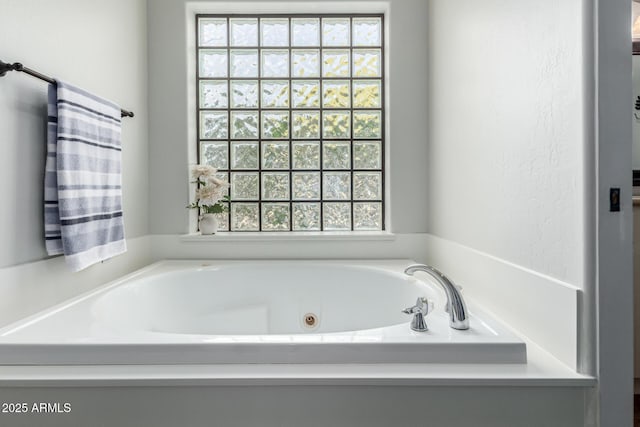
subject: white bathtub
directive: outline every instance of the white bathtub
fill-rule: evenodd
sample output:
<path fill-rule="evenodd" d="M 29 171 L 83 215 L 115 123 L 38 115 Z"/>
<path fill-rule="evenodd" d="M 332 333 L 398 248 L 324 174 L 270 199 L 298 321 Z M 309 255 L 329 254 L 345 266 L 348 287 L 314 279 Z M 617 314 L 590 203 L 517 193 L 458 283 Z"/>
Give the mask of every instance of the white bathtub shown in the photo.
<path fill-rule="evenodd" d="M 452 330 L 448 324 L 448 314 L 444 312 L 445 294 L 424 274 L 408 277 L 402 273 L 411 260 L 389 261 L 172 261 L 159 262 L 112 283 L 0 330 L 0 364 L 159 364 L 238 363 L 526 363 L 525 343 L 495 320 L 482 313 L 468 301 L 471 314 L 469 331 Z M 426 317 L 429 332 L 418 333 L 408 328 L 411 317 L 401 312 L 403 308 L 413 305 L 418 297 L 426 297 L 435 303 L 435 310 Z"/>

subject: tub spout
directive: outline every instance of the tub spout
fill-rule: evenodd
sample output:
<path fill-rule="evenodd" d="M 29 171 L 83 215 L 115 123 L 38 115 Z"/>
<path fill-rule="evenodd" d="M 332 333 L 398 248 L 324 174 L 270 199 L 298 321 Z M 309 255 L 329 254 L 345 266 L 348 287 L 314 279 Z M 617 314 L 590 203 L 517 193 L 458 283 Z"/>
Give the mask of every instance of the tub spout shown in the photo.
<path fill-rule="evenodd" d="M 464 299 L 455 284 L 446 276 L 434 267 L 421 264 L 414 264 L 405 269 L 405 274 L 413 276 L 416 271 L 421 271 L 430 275 L 443 287 L 447 297 L 447 310 L 450 316 L 450 327 L 455 329 L 462 330 L 469 329 L 469 322 L 467 309 Z"/>

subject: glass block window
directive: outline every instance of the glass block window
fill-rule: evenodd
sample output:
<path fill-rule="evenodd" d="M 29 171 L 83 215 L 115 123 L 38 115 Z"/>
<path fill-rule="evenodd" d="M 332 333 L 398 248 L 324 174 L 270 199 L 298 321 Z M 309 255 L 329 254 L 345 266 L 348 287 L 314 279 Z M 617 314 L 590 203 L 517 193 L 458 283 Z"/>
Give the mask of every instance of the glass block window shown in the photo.
<path fill-rule="evenodd" d="M 384 86 L 383 15 L 197 15 L 197 86 L 198 150 L 200 162 L 218 168 L 220 177 L 230 181 L 228 213 L 220 214 L 222 228 L 232 231 L 348 231 L 384 230 Z"/>

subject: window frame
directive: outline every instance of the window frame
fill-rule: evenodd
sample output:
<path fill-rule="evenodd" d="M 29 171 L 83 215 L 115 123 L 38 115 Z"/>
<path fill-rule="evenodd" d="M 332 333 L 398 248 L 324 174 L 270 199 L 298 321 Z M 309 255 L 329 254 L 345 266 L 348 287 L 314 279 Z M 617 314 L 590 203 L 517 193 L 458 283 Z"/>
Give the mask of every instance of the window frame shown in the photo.
<path fill-rule="evenodd" d="M 334 233 L 338 231 L 357 233 L 387 232 L 386 157 L 386 114 L 385 13 L 196 13 L 195 17 L 196 155 L 200 163 L 203 143 L 216 141 L 227 144 L 227 167 L 220 170 L 230 183 L 233 172 L 246 172 L 258 174 L 258 198 L 250 200 L 229 200 L 225 214 L 228 232 L 237 233 Z M 353 53 L 359 49 L 375 49 L 380 51 L 380 77 L 368 77 L 373 81 L 380 81 L 380 106 L 373 108 L 356 108 L 353 104 L 353 81 L 367 81 L 367 77 L 354 77 L 353 72 Z M 201 106 L 201 82 L 208 80 L 225 80 L 227 84 L 227 107 L 219 110 L 227 113 L 227 138 L 218 140 L 202 137 L 201 132 L 201 112 L 213 110 Z M 319 151 L 319 169 L 294 169 L 293 164 L 293 143 L 306 140 L 293 137 L 293 112 L 311 111 L 319 113 L 319 137 L 305 141 L 318 141 Z M 322 18 L 350 18 L 349 37 L 349 46 L 324 46 L 322 39 Z M 284 46 L 261 46 L 261 18 L 281 18 L 289 20 L 288 44 Z M 311 109 L 297 109 L 292 104 L 292 85 L 295 80 L 317 80 L 320 86 L 319 105 Z M 353 46 L 353 18 L 375 18 L 380 20 L 380 46 Z M 319 53 L 319 77 L 293 77 L 292 72 L 292 49 L 317 49 Z M 234 108 L 231 103 L 231 84 L 232 80 L 250 80 L 258 82 L 258 107 L 247 109 Z M 231 77 L 231 51 L 235 49 L 249 49 L 258 51 L 258 77 Z M 319 23 L 319 41 L 317 46 L 293 46 L 291 24 L 296 18 L 317 18 Z M 261 75 L 263 49 L 280 49 L 289 51 L 288 77 L 265 77 Z M 200 20 L 204 18 L 223 18 L 227 20 L 226 46 L 208 46 L 200 44 Z M 209 77 L 200 75 L 200 49 L 218 49 L 227 51 L 226 77 Z M 349 77 L 322 77 L 323 54 L 324 50 L 348 50 L 350 57 Z M 257 46 L 232 46 L 230 19 L 256 19 L 258 23 Z M 324 81 L 349 81 L 350 106 L 346 108 L 325 108 L 322 101 Z M 380 199 L 361 200 L 353 198 L 355 172 L 371 172 L 380 173 Z M 284 80 L 289 82 L 289 105 L 285 107 L 266 108 L 262 106 L 262 82 Z M 269 112 L 287 111 L 289 119 L 289 136 L 285 139 L 264 138 L 262 130 L 262 114 Z M 344 172 L 350 175 L 350 199 L 324 199 L 323 189 L 325 172 Z M 354 138 L 353 120 L 354 112 L 374 111 L 380 113 L 380 135 L 376 138 Z M 234 141 L 255 142 L 258 147 L 258 167 L 254 169 L 244 169 L 232 168 L 232 145 Z M 344 203 L 350 205 L 350 230 L 328 230 L 324 228 L 324 203 Z M 354 143 L 377 141 L 380 146 L 380 168 L 368 169 L 354 169 Z M 258 137 L 249 139 L 232 137 L 232 111 L 258 112 Z M 325 138 L 323 134 L 323 118 L 326 111 L 340 112 L 348 111 L 350 116 L 349 138 Z M 324 141 L 349 143 L 349 169 L 325 169 L 323 163 Z M 353 205 L 358 203 L 380 203 L 380 229 L 370 229 L 355 230 Z M 237 203 L 250 203 L 258 205 L 258 230 L 240 230 L 232 228 L 232 205 Z M 284 230 L 263 230 L 263 203 L 280 203 L 288 205 L 289 217 L 289 228 Z M 289 177 L 289 197 L 285 200 L 263 199 L 263 175 L 265 173 L 287 173 Z M 293 194 L 293 173 L 314 173 L 319 177 L 319 198 L 311 200 L 296 200 Z M 283 142 L 289 145 L 289 167 L 285 169 L 263 169 L 263 145 L 269 143 Z M 319 229 L 294 229 L 294 203 L 309 203 L 319 205 Z"/>

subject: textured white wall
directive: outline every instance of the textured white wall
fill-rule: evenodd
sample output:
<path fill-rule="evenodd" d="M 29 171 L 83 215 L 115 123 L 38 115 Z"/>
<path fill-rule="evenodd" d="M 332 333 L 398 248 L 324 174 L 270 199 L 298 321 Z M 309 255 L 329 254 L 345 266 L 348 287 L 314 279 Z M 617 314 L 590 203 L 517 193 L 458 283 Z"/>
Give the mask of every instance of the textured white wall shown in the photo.
<path fill-rule="evenodd" d="M 53 2 L 33 0 L 0 0 L 0 59 L 6 62 L 22 62 L 25 66 L 53 77 L 65 80 L 110 99 L 135 113 L 137 117 L 123 119 L 123 201 L 126 236 L 130 238 L 146 235 L 148 231 L 148 164 L 146 62 L 146 0 L 60 0 Z M 0 268 L 45 258 L 42 221 L 43 175 L 46 150 L 46 104 L 47 84 L 25 74 L 12 71 L 0 79 L 0 134 L 2 138 L 2 154 L 0 158 L 0 232 Z"/>
<path fill-rule="evenodd" d="M 189 152 L 197 143 L 189 137 L 189 109 L 195 108 L 195 102 L 188 102 L 188 88 L 194 76 L 188 74 L 187 65 L 190 55 L 185 49 L 187 45 L 187 19 L 192 20 L 193 16 L 186 13 L 187 0 L 150 0 L 148 4 L 149 40 L 149 78 L 151 210 L 163 214 L 152 217 L 151 234 L 182 234 L 188 232 L 188 213 L 184 208 L 188 203 L 188 174 Z M 387 205 L 391 211 L 391 230 L 398 233 L 425 232 L 428 206 L 426 194 L 427 168 L 427 129 L 425 125 L 427 114 L 427 93 L 426 89 L 427 61 L 426 49 L 427 33 L 425 22 L 427 3 L 423 0 L 391 0 L 389 4 L 389 54 L 387 58 L 389 66 L 389 138 L 387 155 L 389 168 L 387 177 L 391 187 L 391 197 Z M 308 0 L 285 0 L 279 3 L 291 3 L 291 10 L 299 9 L 321 12 L 331 10 L 326 7 L 308 6 Z M 224 1 L 196 2 L 207 12 L 225 13 Z M 334 1 L 347 11 L 350 7 L 366 7 L 368 1 Z M 235 0 L 232 7 L 237 10 L 243 2 Z M 269 1 L 255 1 L 259 4 L 269 5 Z M 244 10 L 250 12 L 256 8 Z"/>
<path fill-rule="evenodd" d="M 473 1 L 431 0 L 428 23 L 429 81 L 429 232 L 583 288 L 584 206 L 584 150 L 583 88 L 584 82 L 582 18 L 582 0 L 561 1 L 547 0 L 531 3 L 499 0 Z"/>

